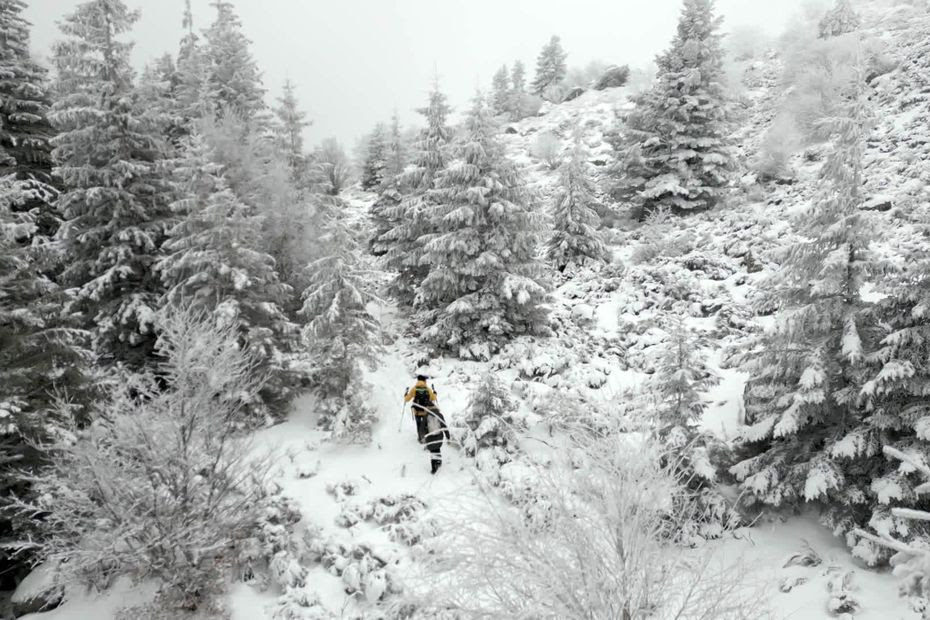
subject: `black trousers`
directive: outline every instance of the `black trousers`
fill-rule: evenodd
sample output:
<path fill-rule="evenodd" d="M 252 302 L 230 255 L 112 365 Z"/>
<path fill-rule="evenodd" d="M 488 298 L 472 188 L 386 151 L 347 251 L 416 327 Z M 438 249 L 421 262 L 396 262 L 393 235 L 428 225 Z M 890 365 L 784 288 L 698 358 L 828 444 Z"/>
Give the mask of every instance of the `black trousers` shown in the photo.
<path fill-rule="evenodd" d="M 426 439 L 426 448 L 430 456 L 431 469 L 431 473 L 435 473 L 442 466 L 442 457 L 441 450 L 444 438 L 444 434 L 440 431 L 428 435 Z"/>
<path fill-rule="evenodd" d="M 427 415 L 415 415 L 415 420 L 418 439 L 418 442 L 422 444 L 425 440 L 425 437 L 428 431 L 427 427 L 428 417 Z"/>

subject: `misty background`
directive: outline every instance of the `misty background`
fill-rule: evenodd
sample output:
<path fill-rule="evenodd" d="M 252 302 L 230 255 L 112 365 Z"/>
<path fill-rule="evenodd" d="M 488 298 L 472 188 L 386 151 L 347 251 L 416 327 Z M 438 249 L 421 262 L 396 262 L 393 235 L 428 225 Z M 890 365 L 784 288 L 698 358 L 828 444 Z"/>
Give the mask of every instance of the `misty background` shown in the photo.
<path fill-rule="evenodd" d="M 350 147 L 378 121 L 387 121 L 395 108 L 404 124 L 420 122 L 414 110 L 424 104 L 429 85 L 436 71 L 455 111 L 462 111 L 477 87 L 487 89 L 494 72 L 503 64 L 523 59 L 531 78 L 538 52 L 554 33 L 561 37 L 569 68 L 583 66 L 594 60 L 645 68 L 668 44 L 674 34 L 681 0 L 576 0 L 569 2 L 549 0 L 372 0 L 235 0 L 234 4 L 263 75 L 269 103 L 278 97 L 285 79 L 295 82 L 297 97 L 313 124 L 305 133 L 310 144 L 332 135 Z M 134 59 L 137 69 L 165 52 L 176 53 L 182 33 L 183 0 L 126 0 L 126 4 L 143 12 L 128 39 L 135 40 Z M 770 36 L 780 35 L 791 16 L 809 0 L 716 0 L 717 11 L 724 17 L 724 32 L 753 27 Z M 80 0 L 30 0 L 26 16 L 34 25 L 32 41 L 36 55 L 44 59 L 59 35 L 57 20 L 76 6 Z M 209 0 L 192 0 L 196 32 L 213 21 L 214 11 Z"/>

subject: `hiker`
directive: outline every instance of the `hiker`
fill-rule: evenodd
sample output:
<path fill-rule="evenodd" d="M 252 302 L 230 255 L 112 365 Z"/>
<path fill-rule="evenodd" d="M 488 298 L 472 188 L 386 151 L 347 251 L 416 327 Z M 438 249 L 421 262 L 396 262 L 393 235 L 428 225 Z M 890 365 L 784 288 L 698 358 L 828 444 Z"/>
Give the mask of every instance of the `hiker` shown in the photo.
<path fill-rule="evenodd" d="M 416 378 L 417 379 L 415 385 L 405 392 L 404 401 L 409 402 L 413 401 L 411 409 L 415 419 L 418 439 L 419 443 L 423 444 L 427 433 L 427 419 L 430 411 L 436 408 L 436 394 L 433 389 L 428 386 L 426 382 L 428 377 L 419 373 Z"/>
<path fill-rule="evenodd" d="M 434 407 L 429 412 L 427 418 L 427 432 L 425 436 L 425 445 L 430 454 L 431 474 L 435 474 L 442 465 L 442 460 L 441 449 L 444 442 L 450 440 L 450 435 L 443 416 L 439 410 Z"/>

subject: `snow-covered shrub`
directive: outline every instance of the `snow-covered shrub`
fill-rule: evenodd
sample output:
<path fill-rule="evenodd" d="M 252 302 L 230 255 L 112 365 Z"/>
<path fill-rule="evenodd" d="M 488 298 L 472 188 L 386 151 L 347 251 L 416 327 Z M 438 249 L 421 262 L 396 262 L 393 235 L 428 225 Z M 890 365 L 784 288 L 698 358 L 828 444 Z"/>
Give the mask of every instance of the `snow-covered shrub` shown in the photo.
<path fill-rule="evenodd" d="M 422 517 L 426 505 L 417 497 L 410 495 L 383 496 L 368 502 L 345 502 L 335 522 L 342 527 L 350 527 L 362 521 L 369 521 L 378 525 L 393 541 L 412 546 L 417 544 L 423 539 L 435 535 L 437 531 L 436 524 Z"/>
<path fill-rule="evenodd" d="M 900 591 L 903 596 L 914 597 L 922 601 L 924 607 L 930 606 L 930 532 L 924 524 L 930 520 L 930 512 L 908 508 L 891 508 L 891 516 L 896 520 L 904 522 L 904 530 L 910 534 L 911 540 L 906 541 L 895 538 L 888 532 L 891 528 L 876 522 L 871 523 L 878 535 L 858 529 L 853 532 L 855 536 L 894 553 L 890 560 L 894 573 L 900 579 Z M 925 459 L 915 454 L 908 454 L 892 447 L 884 446 L 884 453 L 887 457 L 898 460 L 905 471 L 912 472 L 919 472 L 924 482 L 912 489 L 918 497 L 930 494 L 930 468 Z"/>
<path fill-rule="evenodd" d="M 693 234 L 687 229 L 682 231 L 677 228 L 670 209 L 661 206 L 649 214 L 641 227 L 640 244 L 635 247 L 631 256 L 633 263 L 638 264 L 650 263 L 659 258 L 669 258 L 676 257 L 691 251 L 694 246 Z"/>
<path fill-rule="evenodd" d="M 346 594 L 359 596 L 370 603 L 376 603 L 391 595 L 401 593 L 400 585 L 390 572 L 388 566 L 390 562 L 364 543 L 350 547 L 334 542 L 326 545 L 321 558 L 321 565 L 333 575 L 341 577 Z"/>
<path fill-rule="evenodd" d="M 562 152 L 561 140 L 554 134 L 550 132 L 544 132 L 537 135 L 532 144 L 530 150 L 530 154 L 536 159 L 541 161 L 547 165 L 550 170 L 557 170 L 562 163 L 561 150 Z"/>
<path fill-rule="evenodd" d="M 791 114 L 783 112 L 775 117 L 762 139 L 758 152 L 751 166 L 763 181 L 790 176 L 791 172 L 790 163 L 792 157 L 801 149 L 801 137 Z"/>
<path fill-rule="evenodd" d="M 428 579 L 411 579 L 409 597 L 425 610 L 453 609 L 455 617 L 590 618 L 696 618 L 735 619 L 761 616 L 763 602 L 747 585 L 738 566 L 725 563 L 712 549 L 684 550 L 664 537 L 669 524 L 685 525 L 694 515 L 678 509 L 690 502 L 674 500 L 687 492 L 673 468 L 660 466 L 657 452 L 622 435 L 578 434 L 566 449 L 553 450 L 551 461 L 530 466 L 536 493 L 529 496 L 525 505 L 502 506 L 494 497 L 480 493 L 475 497 L 457 496 L 444 523 L 444 530 L 418 568 Z M 569 455 L 583 454 L 581 462 Z"/>
<path fill-rule="evenodd" d="M 270 460 L 252 456 L 247 438 L 239 436 L 238 417 L 246 403 L 255 397 L 262 383 L 253 376 L 253 359 L 237 346 L 234 327 L 217 327 L 204 317 L 189 313 L 174 313 L 161 317 L 158 378 L 147 374 L 126 375 L 102 400 L 93 423 L 85 428 L 64 416 L 60 423 L 69 430 L 47 449 L 50 456 L 47 467 L 35 476 L 36 499 L 15 506 L 22 514 L 42 514 L 43 540 L 20 542 L 24 549 L 36 545 L 39 558 L 60 566 L 59 580 L 106 587 L 119 576 L 158 581 L 166 598 L 182 608 L 194 609 L 222 587 L 223 576 L 234 566 L 239 551 L 261 517 Z"/>
<path fill-rule="evenodd" d="M 468 407 L 463 420 L 464 427 L 452 428 L 453 433 L 467 456 L 475 457 L 481 452 L 488 452 L 492 458 L 500 463 L 507 462 L 517 447 L 516 433 L 523 427 L 523 421 L 518 415 L 517 404 L 511 396 L 506 386 L 492 373 L 487 373 L 477 384 L 471 393 Z"/>

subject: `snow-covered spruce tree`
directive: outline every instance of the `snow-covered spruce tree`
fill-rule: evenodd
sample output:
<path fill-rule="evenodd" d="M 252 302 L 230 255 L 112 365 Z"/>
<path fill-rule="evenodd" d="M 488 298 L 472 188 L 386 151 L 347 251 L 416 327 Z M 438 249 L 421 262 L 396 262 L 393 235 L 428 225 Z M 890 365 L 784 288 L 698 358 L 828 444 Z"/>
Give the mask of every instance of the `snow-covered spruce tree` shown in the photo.
<path fill-rule="evenodd" d="M 836 0 L 834 7 L 829 11 L 826 14 L 818 24 L 818 34 L 820 38 L 827 39 L 854 32 L 860 28 L 861 21 L 858 15 L 852 6 L 850 0 Z"/>
<path fill-rule="evenodd" d="M 387 150 L 384 185 L 396 187 L 398 184 L 398 180 L 404 171 L 407 161 L 407 146 L 405 143 L 399 118 L 396 110 L 391 118 L 390 134 L 388 139 Z"/>
<path fill-rule="evenodd" d="M 291 306 L 294 311 L 299 308 L 296 292 L 304 289 L 305 281 L 302 276 L 306 264 L 316 256 L 317 245 L 314 232 L 314 211 L 292 180 L 291 171 L 285 158 L 268 136 L 234 114 L 228 114 L 218 119 L 209 117 L 198 122 L 196 128 L 204 137 L 210 148 L 210 158 L 220 164 L 227 182 L 239 200 L 251 207 L 255 214 L 262 216 L 262 243 L 259 249 L 274 258 L 279 279 L 294 289 L 296 295 Z"/>
<path fill-rule="evenodd" d="M 652 421 L 652 429 L 658 446 L 664 450 L 663 459 L 676 471 L 678 480 L 689 490 L 685 497 L 691 504 L 691 520 L 677 531 L 669 532 L 674 538 L 684 540 L 719 536 L 724 528 L 735 523 L 739 516 L 728 503 L 714 488 L 717 477 L 717 469 L 712 463 L 712 453 L 715 447 L 713 437 L 698 428 L 707 404 L 706 392 L 719 382 L 719 377 L 707 364 L 706 356 L 703 351 L 710 345 L 709 339 L 700 331 L 689 329 L 679 320 L 669 325 L 667 340 L 661 345 L 656 370 L 647 384 L 649 395 L 655 405 L 655 417 Z"/>
<path fill-rule="evenodd" d="M 264 91 L 261 82 L 261 74 L 249 48 L 251 41 L 243 34 L 241 23 L 235 12 L 233 4 L 227 0 L 212 0 L 211 4 L 216 10 L 216 16 L 212 24 L 204 32 L 204 56 L 207 79 L 207 96 L 213 110 L 220 115 L 234 113 L 251 123 L 258 114 L 265 110 Z"/>
<path fill-rule="evenodd" d="M 139 16 L 119 0 L 91 0 L 82 4 L 59 24 L 65 37 L 54 46 L 54 63 L 58 71 L 57 95 L 50 117 L 59 134 L 53 139 L 56 174 L 65 186 L 56 205 L 65 219 L 59 233 L 62 252 L 68 259 L 61 280 L 74 290 L 74 301 L 69 307 L 81 314 L 84 326 L 92 330 L 94 351 L 107 363 L 123 362 L 139 366 L 150 357 L 156 338 L 152 316 L 163 289 L 152 271 L 167 227 L 169 192 L 158 164 L 165 146 L 150 130 L 156 126 L 141 109 L 146 103 L 134 100 L 129 55 L 131 44 L 119 41 Z"/>
<path fill-rule="evenodd" d="M 847 91 L 846 115 L 832 119 L 826 128 L 834 142 L 821 173 L 823 184 L 820 197 L 798 220 L 798 232 L 804 240 L 787 249 L 780 269 L 765 287 L 771 294 L 761 303 L 779 309 L 775 326 L 749 354 L 756 358 L 748 363 L 750 378 L 746 391 L 747 425 L 740 438 L 747 457 L 732 468 L 750 499 L 779 507 L 815 502 L 823 508 L 823 519 L 838 532 L 848 532 L 851 528 L 868 522 L 877 504 L 872 486 L 875 469 L 880 467 L 880 430 L 884 416 L 873 416 L 864 405 L 860 392 L 868 378 L 867 358 L 877 345 L 875 310 L 859 293 L 878 265 L 868 247 L 874 233 L 862 214 L 863 154 L 871 120 L 860 72 Z"/>
<path fill-rule="evenodd" d="M 353 442 L 366 442 L 370 441 L 375 414 L 363 400 L 364 386 L 360 376 L 363 365 L 374 363 L 378 352 L 377 337 L 379 326 L 366 307 L 374 298 L 367 289 L 366 274 L 361 265 L 356 241 L 344 219 L 345 207 L 338 198 L 317 195 L 325 221 L 324 235 L 321 239 L 326 255 L 307 266 L 310 283 L 303 296 L 304 302 L 301 314 L 308 320 L 302 332 L 312 385 L 320 398 L 321 414 L 319 420 L 322 427 L 333 432 L 334 437 Z"/>
<path fill-rule="evenodd" d="M 387 248 L 381 239 L 396 223 L 392 215 L 403 199 L 402 176 L 406 165 L 407 151 L 401 129 L 398 115 L 395 111 L 392 117 L 390 130 L 385 147 L 385 163 L 381 182 L 378 188 L 379 197 L 371 206 L 369 210 L 373 230 L 369 242 L 369 249 L 374 256 L 382 256 L 387 252 Z"/>
<path fill-rule="evenodd" d="M 366 190 L 376 190 L 380 188 L 385 180 L 388 156 L 388 142 L 387 129 L 383 123 L 378 123 L 368 137 L 366 142 L 364 160 L 362 164 L 361 179 L 361 187 Z"/>
<path fill-rule="evenodd" d="M 164 301 L 175 308 L 188 308 L 209 317 L 222 327 L 231 326 L 237 336 L 239 346 L 248 351 L 255 364 L 254 371 L 265 380 L 257 401 L 243 404 L 253 421 L 260 422 L 283 413 L 292 396 L 297 381 L 287 362 L 299 329 L 288 320 L 283 311 L 291 295 L 289 287 L 281 282 L 276 272 L 274 259 L 262 250 L 262 218 L 240 201 L 228 187 L 217 165 L 211 162 L 208 149 L 200 136 L 194 135 L 183 158 L 178 162 L 174 172 L 178 199 L 172 206 L 179 221 L 169 232 L 163 247 L 165 255 L 154 267 L 167 288 Z"/>
<path fill-rule="evenodd" d="M 734 166 L 733 155 L 727 136 L 728 101 L 724 86 L 723 51 L 719 31 L 721 19 L 715 16 L 713 0 L 685 0 L 676 35 L 669 49 L 657 58 L 658 74 L 651 89 L 635 97 L 635 108 L 630 114 L 618 145 L 618 163 L 613 171 L 617 179 L 613 192 L 619 201 L 630 205 L 635 216 L 641 218 L 660 207 L 668 207 L 678 214 L 710 209 L 724 196 Z"/>
<path fill-rule="evenodd" d="M 33 447 L 45 439 L 53 427 L 49 414 L 58 398 L 70 403 L 75 414 L 82 417 L 92 396 L 88 372 L 91 356 L 86 347 L 86 333 L 70 328 L 60 308 L 66 300 L 65 294 L 42 273 L 36 256 L 37 246 L 27 242 L 35 233 L 36 226 L 33 214 L 22 207 L 30 202 L 30 192 L 37 191 L 35 179 L 17 180 L 14 173 L 0 177 L 0 538 L 7 539 L 10 527 L 8 504 L 12 496 L 31 497 L 29 477 L 42 462 L 44 455 Z M 16 558 L 5 546 L 0 546 L 0 569 L 15 578 L 27 570 L 32 553 Z"/>
<path fill-rule="evenodd" d="M 210 76 L 206 51 L 194 30 L 193 19 L 190 0 L 185 0 L 185 10 L 183 14 L 182 23 L 185 33 L 181 40 L 176 63 L 176 83 L 174 89 L 174 97 L 179 121 L 190 131 L 191 124 L 196 120 L 213 113 L 213 102 L 210 97 Z"/>
<path fill-rule="evenodd" d="M 493 373 L 489 372 L 483 376 L 470 393 L 468 406 L 463 422 L 464 428 L 454 430 L 457 439 L 467 456 L 474 457 L 480 456 L 483 465 L 486 462 L 500 464 L 508 462 L 517 447 L 517 431 L 521 429 L 523 423 L 517 416 L 517 404 L 510 394 L 508 388 Z"/>
<path fill-rule="evenodd" d="M 547 257 L 561 272 L 570 264 L 579 264 L 587 261 L 602 261 L 608 259 L 608 254 L 597 230 L 600 220 L 594 208 L 597 199 L 588 161 L 588 152 L 582 140 L 581 132 L 576 129 L 574 137 L 574 144 L 570 159 L 563 164 L 560 173 L 560 187 L 553 212 L 553 221 L 554 231 L 548 242 Z"/>
<path fill-rule="evenodd" d="M 433 230 L 426 211 L 431 199 L 431 190 L 436 176 L 447 164 L 449 155 L 448 151 L 452 133 L 446 122 L 451 111 L 444 94 L 439 89 L 438 84 L 434 84 L 427 106 L 417 111 L 425 117 L 426 125 L 420 132 L 414 147 L 411 165 L 402 177 L 401 182 L 407 193 L 399 204 L 384 210 L 384 216 L 392 223 L 392 227 L 377 240 L 384 252 L 384 266 L 395 274 L 388 288 L 388 293 L 402 305 L 409 306 L 413 304 L 417 290 L 429 271 L 429 265 L 423 261 L 425 237 Z"/>
<path fill-rule="evenodd" d="M 561 83 L 567 73 L 566 60 L 567 56 L 561 45 L 560 38 L 554 35 L 541 51 L 537 59 L 536 72 L 531 87 L 534 94 L 546 98 L 548 89 Z"/>
<path fill-rule="evenodd" d="M 508 112 L 511 95 L 511 83 L 509 70 L 507 65 L 503 65 L 493 76 L 492 81 L 490 103 L 495 114 L 504 114 Z"/>
<path fill-rule="evenodd" d="M 875 458 L 871 464 L 870 497 L 874 510 L 869 526 L 886 537 L 894 537 L 900 542 L 909 544 L 922 534 L 913 524 L 894 516 L 894 510 L 928 509 L 927 500 L 915 491 L 924 482 L 922 469 L 908 466 L 911 461 L 926 463 L 930 436 L 930 409 L 927 404 L 927 395 L 930 391 L 930 258 L 924 236 L 915 235 L 897 249 L 907 259 L 900 269 L 882 278 L 877 289 L 883 296 L 877 304 L 876 311 L 882 327 L 881 340 L 877 349 L 869 358 L 872 374 L 861 390 L 871 412 L 862 425 L 869 440 L 885 446 L 885 453 L 904 454 L 903 464 Z M 856 548 L 859 554 L 869 558 L 871 541 L 867 541 Z M 918 221 L 925 220 L 927 212 L 924 206 L 911 215 Z"/>
<path fill-rule="evenodd" d="M 509 340 L 522 334 L 545 333 L 547 328 L 547 291 L 542 279 L 542 265 L 536 258 L 537 236 L 540 229 L 540 217 L 534 210 L 534 200 L 515 165 L 507 159 L 496 131 L 496 126 L 483 98 L 478 95 L 465 121 L 464 134 L 454 150 L 455 160 L 436 175 L 424 214 L 436 229 L 426 236 L 422 261 L 431 269 L 421 285 L 416 300 L 420 322 L 424 325 L 423 338 L 441 350 L 448 350 L 466 358 L 486 359 Z"/>
<path fill-rule="evenodd" d="M 312 124 L 306 120 L 306 113 L 300 110 L 292 82 L 288 79 L 283 86 L 283 94 L 278 100 L 278 104 L 273 110 L 277 121 L 274 128 L 276 145 L 285 158 L 292 174 L 293 181 L 297 187 L 305 187 L 308 181 L 309 167 L 308 157 L 304 150 L 303 133 L 304 129 Z"/>
<path fill-rule="evenodd" d="M 29 36 L 30 24 L 21 16 L 27 5 L 21 0 L 0 0 L 0 39 L 4 43 L 0 47 L 0 148 L 5 154 L 0 160 L 0 176 L 14 174 L 18 180 L 28 182 L 21 196 L 26 202 L 10 205 L 14 210 L 33 212 L 34 233 L 43 237 L 53 236 L 59 225 L 59 217 L 53 205 L 56 193 L 52 173 L 52 163 L 50 139 L 54 132 L 48 120 L 50 102 L 46 81 L 46 71 L 31 58 L 29 51 Z"/>

